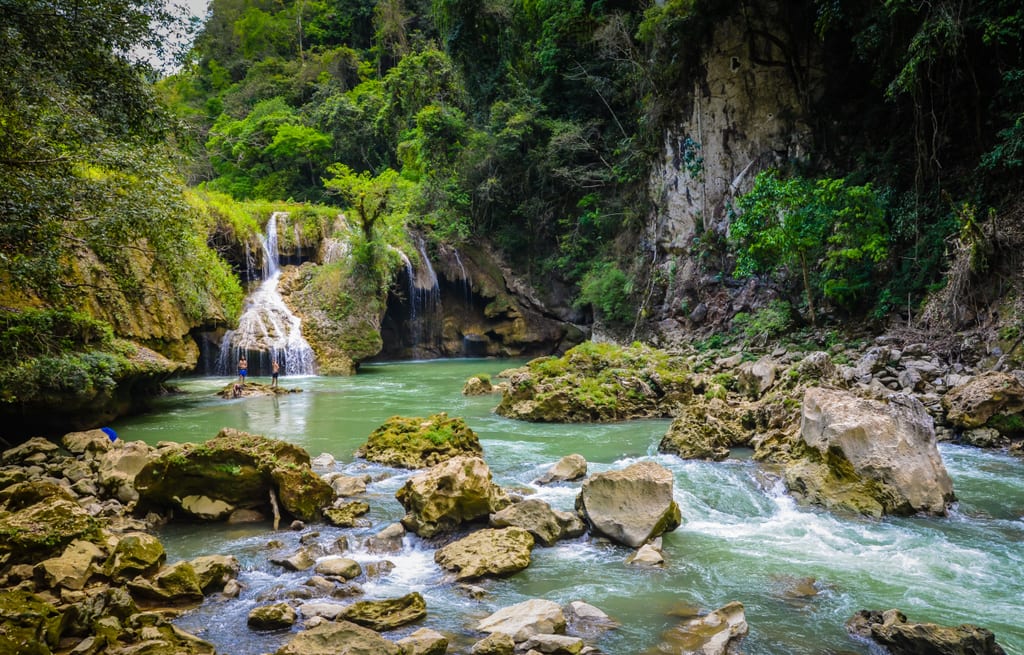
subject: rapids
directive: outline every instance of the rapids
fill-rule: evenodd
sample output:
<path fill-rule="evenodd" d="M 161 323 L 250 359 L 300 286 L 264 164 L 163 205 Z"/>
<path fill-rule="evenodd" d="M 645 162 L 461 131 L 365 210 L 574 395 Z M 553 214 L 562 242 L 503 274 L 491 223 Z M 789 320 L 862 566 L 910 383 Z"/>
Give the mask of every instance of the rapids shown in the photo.
<path fill-rule="evenodd" d="M 897 518 L 881 520 L 836 515 L 794 504 L 773 473 L 740 451 L 723 463 L 685 461 L 655 452 L 668 421 L 641 421 L 607 425 L 526 424 L 493 415 L 497 397 L 464 398 L 459 391 L 467 376 L 494 373 L 517 363 L 490 359 L 366 365 L 358 376 L 344 378 L 282 377 L 281 386 L 302 388 L 302 394 L 224 401 L 213 395 L 229 378 L 197 378 L 180 381 L 183 393 L 166 398 L 149 414 L 120 421 L 113 426 L 124 440 L 204 441 L 226 425 L 290 441 L 316 455 L 329 452 L 338 460 L 337 471 L 373 476 L 368 492 L 373 528 L 343 530 L 318 524 L 319 542 L 329 546 L 339 535 L 349 535 L 353 558 L 365 564 L 382 560 L 362 550 L 358 542 L 402 516 L 394 493 L 411 473 L 352 459 L 352 453 L 375 427 L 391 415 L 422 416 L 441 411 L 464 417 L 481 438 L 487 460 L 499 484 L 543 499 L 556 508 L 571 510 L 579 484 L 539 487 L 532 482 L 564 454 L 584 454 L 592 472 L 620 468 L 640 458 L 653 458 L 674 471 L 684 525 L 664 538 L 667 567 L 663 572 L 624 567 L 629 549 L 584 538 L 534 550 L 531 568 L 509 578 L 478 583 L 489 593 L 479 601 L 446 582 L 429 549 L 410 535 L 401 554 L 385 558 L 395 565 L 391 572 L 363 584 L 366 598 L 384 598 L 419 590 L 428 602 L 428 617 L 418 625 L 385 634 L 394 640 L 424 625 L 454 636 L 451 652 L 466 652 L 479 635 L 470 630 L 474 621 L 501 607 L 539 595 L 563 604 L 580 598 L 605 610 L 623 625 L 595 642 L 605 653 L 623 655 L 653 652 L 663 631 L 678 622 L 673 614 L 714 609 L 736 599 L 744 604 L 751 632 L 741 645 L 747 655 L 871 653 L 871 648 L 848 637 L 842 624 L 857 610 L 899 608 L 912 620 L 954 625 L 971 622 L 991 630 L 1009 655 L 1024 655 L 1024 546 L 1024 479 L 1022 462 L 1000 453 L 944 444 L 939 447 L 961 501 L 948 518 Z M 178 620 L 180 626 L 213 642 L 221 654 L 244 655 L 272 652 L 289 637 L 288 633 L 254 633 L 245 626 L 248 612 L 278 590 L 298 588 L 312 573 L 290 573 L 268 563 L 270 539 L 282 540 L 288 552 L 298 544 L 299 533 L 259 526 L 170 525 L 161 534 L 171 562 L 204 554 L 234 554 L 243 563 L 241 598 L 227 601 L 210 599 Z"/>

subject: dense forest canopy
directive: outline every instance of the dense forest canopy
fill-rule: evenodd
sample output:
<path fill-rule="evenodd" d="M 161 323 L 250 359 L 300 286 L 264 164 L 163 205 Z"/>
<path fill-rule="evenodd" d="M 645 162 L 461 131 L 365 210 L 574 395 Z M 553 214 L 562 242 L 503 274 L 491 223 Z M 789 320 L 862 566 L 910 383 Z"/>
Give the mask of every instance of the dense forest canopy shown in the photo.
<path fill-rule="evenodd" d="M 181 249 L 202 247 L 203 215 L 178 190 L 185 183 L 241 200 L 349 203 L 344 191 L 358 182 L 384 196 L 379 225 L 411 225 L 443 241 L 488 240 L 537 280 L 558 279 L 576 288 L 580 306 L 592 306 L 608 321 L 632 321 L 641 287 L 651 286 L 636 246 L 655 207 L 649 189 L 652 164 L 661 156 L 665 132 L 687 116 L 711 36 L 729 19 L 747 26 L 754 62 L 787 69 L 814 130 L 814 149 L 801 159 L 784 162 L 774 178 L 795 193 L 761 208 L 763 215 L 813 215 L 813 229 L 828 243 L 808 266 L 782 260 L 747 266 L 768 245 L 752 214 L 738 234 L 703 234 L 695 247 L 726 276 L 755 274 L 772 280 L 812 317 L 816 301 L 848 312 L 884 315 L 941 284 L 953 240 L 973 252 L 987 252 L 1008 242 L 1024 159 L 1024 9 L 1009 0 L 874 3 L 857 0 L 807 0 L 799 2 L 668 0 L 637 3 L 598 0 L 214 0 L 178 72 L 162 79 L 134 53 L 176 42 L 166 34 L 187 27 L 157 0 L 80 1 L 3 0 L 0 161 L 4 216 L 0 231 L 0 275 L 59 304 L 66 278 L 61 269 L 83 243 L 116 270 L 118 245 L 131 242 L 163 260 L 196 313 L 206 298 L 181 264 Z M 821 189 L 870 189 L 870 230 L 843 218 L 845 191 L 823 201 Z M 756 18 L 769 13 L 786 29 L 758 34 Z M 692 143 L 685 165 L 700 173 L 700 143 Z M 756 43 L 768 40 L 778 58 L 759 58 Z M 823 92 L 812 93 L 810 79 L 823 79 Z M 974 272 L 995 260 L 975 257 Z"/>

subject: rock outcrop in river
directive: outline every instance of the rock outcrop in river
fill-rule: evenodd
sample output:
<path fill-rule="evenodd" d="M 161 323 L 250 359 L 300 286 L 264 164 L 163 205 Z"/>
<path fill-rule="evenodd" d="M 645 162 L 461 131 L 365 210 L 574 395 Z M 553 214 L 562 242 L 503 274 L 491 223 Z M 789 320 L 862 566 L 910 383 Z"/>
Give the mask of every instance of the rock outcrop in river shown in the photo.
<path fill-rule="evenodd" d="M 484 454 L 478 438 L 461 417 L 449 418 L 445 412 L 425 418 L 417 417 L 392 417 L 369 435 L 366 443 L 356 450 L 355 456 L 390 466 L 413 469 L 428 468 L 460 455 L 480 457 Z"/>
<path fill-rule="evenodd" d="M 924 653 L 931 655 L 1005 655 L 1005 651 L 997 644 L 992 631 L 972 625 L 962 625 L 955 627 L 943 626 L 931 623 L 910 623 L 902 612 L 893 608 L 884 612 L 863 610 L 847 621 L 847 628 L 851 634 L 870 640 L 884 647 L 893 655 L 917 655 Z"/>

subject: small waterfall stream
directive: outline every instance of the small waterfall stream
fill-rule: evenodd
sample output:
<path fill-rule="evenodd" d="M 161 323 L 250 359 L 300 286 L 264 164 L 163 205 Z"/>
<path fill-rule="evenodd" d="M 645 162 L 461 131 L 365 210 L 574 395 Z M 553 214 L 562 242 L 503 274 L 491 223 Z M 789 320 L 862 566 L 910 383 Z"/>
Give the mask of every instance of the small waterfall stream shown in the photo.
<path fill-rule="evenodd" d="M 278 361 L 283 375 L 312 375 L 316 373 L 315 357 L 312 349 L 301 334 L 301 319 L 293 314 L 284 301 L 278 290 L 281 274 L 278 251 L 278 223 L 281 213 L 275 211 L 268 221 L 265 234 L 262 239 L 262 283 L 247 299 L 238 327 L 225 333 L 217 361 L 217 372 L 222 375 L 232 375 L 241 356 L 246 355 L 251 375 L 270 375 L 271 361 Z"/>

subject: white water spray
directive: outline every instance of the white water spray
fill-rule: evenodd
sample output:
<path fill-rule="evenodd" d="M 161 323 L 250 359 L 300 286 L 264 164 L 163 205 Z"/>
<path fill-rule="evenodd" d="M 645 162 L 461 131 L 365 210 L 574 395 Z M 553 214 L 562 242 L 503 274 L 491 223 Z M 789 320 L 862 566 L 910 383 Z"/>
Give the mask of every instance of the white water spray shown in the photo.
<path fill-rule="evenodd" d="M 222 342 L 217 367 L 220 374 L 233 374 L 236 363 L 243 354 L 249 359 L 249 367 L 255 374 L 269 375 L 272 361 L 278 361 L 284 375 L 312 375 L 316 373 L 314 352 L 301 334 L 301 319 L 293 314 L 284 302 L 278 290 L 281 272 L 278 260 L 278 238 L 277 225 L 280 212 L 275 212 L 267 222 L 266 235 L 262 238 L 263 260 L 263 283 L 248 297 L 237 329 L 226 332 Z"/>

